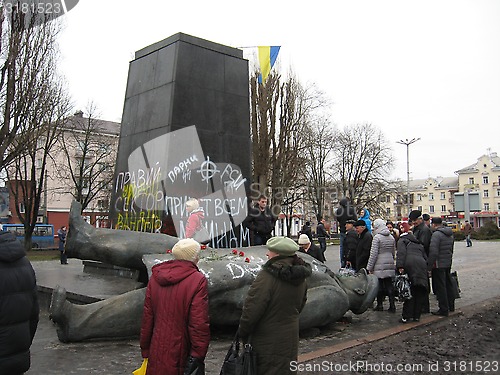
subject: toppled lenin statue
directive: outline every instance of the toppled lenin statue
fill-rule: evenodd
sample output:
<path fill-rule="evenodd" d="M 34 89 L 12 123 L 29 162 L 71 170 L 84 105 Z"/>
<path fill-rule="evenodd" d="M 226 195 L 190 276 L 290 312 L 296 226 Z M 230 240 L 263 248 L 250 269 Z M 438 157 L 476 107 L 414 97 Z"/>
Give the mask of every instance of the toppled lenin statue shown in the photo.
<path fill-rule="evenodd" d="M 73 304 L 66 300 L 66 290 L 58 285 L 53 291 L 49 311 L 50 317 L 57 325 L 57 333 L 60 341 L 65 342 L 99 339 L 122 338 L 138 336 L 140 331 L 142 312 L 146 288 L 137 289 L 108 299 L 85 305 Z M 95 228 L 84 221 L 80 214 L 80 205 L 74 201 L 71 208 L 66 248 L 69 257 L 99 261 L 120 266 L 151 272 L 151 267 L 158 262 L 174 259 L 168 252 L 179 239 L 166 235 Z M 208 279 L 210 316 L 212 326 L 237 326 L 247 291 L 261 267 L 267 260 L 265 245 L 236 249 L 206 249 L 202 251 L 198 267 Z M 355 275 L 343 276 L 333 273 L 328 267 L 306 254 L 297 252 L 298 255 L 311 264 L 313 272 L 308 281 L 307 302 L 300 316 L 300 330 L 323 326 L 338 320 L 349 310 L 356 314 L 364 313 L 372 303 L 378 293 L 378 279 L 373 275 L 368 275 L 364 270 Z"/>

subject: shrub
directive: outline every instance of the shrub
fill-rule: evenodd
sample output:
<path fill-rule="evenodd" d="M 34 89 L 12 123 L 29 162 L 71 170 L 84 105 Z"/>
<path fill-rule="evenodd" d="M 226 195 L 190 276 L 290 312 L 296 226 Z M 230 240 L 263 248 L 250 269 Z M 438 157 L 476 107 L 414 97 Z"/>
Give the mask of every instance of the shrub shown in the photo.
<path fill-rule="evenodd" d="M 500 230 L 498 226 L 493 222 L 487 222 L 481 227 L 473 233 L 471 237 L 478 240 L 483 240 L 500 239 Z"/>
<path fill-rule="evenodd" d="M 465 240 L 465 234 L 461 231 L 457 231 L 459 232 L 455 232 L 453 233 L 454 237 L 454 240 L 457 241 L 461 241 Z"/>

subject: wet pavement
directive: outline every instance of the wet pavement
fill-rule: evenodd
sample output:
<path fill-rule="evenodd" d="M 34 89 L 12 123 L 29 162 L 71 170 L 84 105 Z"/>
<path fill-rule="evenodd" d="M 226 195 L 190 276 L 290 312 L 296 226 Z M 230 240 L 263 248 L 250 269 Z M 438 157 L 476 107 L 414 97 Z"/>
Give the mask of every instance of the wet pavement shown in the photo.
<path fill-rule="evenodd" d="M 68 290 L 68 299 L 78 303 L 87 303 L 129 291 L 142 286 L 131 278 L 106 275 L 84 272 L 82 260 L 69 259 L 69 265 L 62 265 L 57 261 L 33 262 L 40 291 L 41 309 L 40 322 L 31 349 L 32 366 L 27 375 L 50 374 L 131 374 L 142 362 L 138 339 L 99 341 L 89 341 L 77 343 L 62 343 L 58 340 L 55 326 L 48 318 L 48 309 L 51 289 L 59 284 Z M 303 332 L 299 345 L 299 361 L 310 363 L 321 361 L 335 362 L 335 353 L 343 349 L 371 342 L 404 330 L 412 329 L 417 323 L 403 325 L 398 323 L 402 305 L 398 302 L 396 315 L 385 311 L 368 311 L 360 315 L 355 315 L 350 312 L 346 313 L 342 321 L 334 323 L 320 329 Z M 500 242 L 475 242 L 473 247 L 467 248 L 463 242 L 456 243 L 453 268 L 458 272 L 462 297 L 456 301 L 456 314 L 460 314 L 461 309 L 500 295 Z M 221 365 L 235 331 L 229 330 L 223 331 L 212 331 L 212 338 L 206 360 L 206 375 L 219 374 Z M 338 246 L 329 246 L 326 253 L 328 259 L 327 263 L 333 271 L 338 269 Z M 419 325 L 428 324 L 443 318 L 430 315 L 423 315 Z M 431 310 L 437 309 L 435 298 L 431 295 Z"/>

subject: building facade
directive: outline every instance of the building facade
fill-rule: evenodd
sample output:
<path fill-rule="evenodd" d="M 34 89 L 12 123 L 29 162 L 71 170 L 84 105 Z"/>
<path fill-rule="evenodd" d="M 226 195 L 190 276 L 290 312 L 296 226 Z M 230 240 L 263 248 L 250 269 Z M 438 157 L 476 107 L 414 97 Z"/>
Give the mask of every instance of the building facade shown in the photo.
<path fill-rule="evenodd" d="M 109 202 L 111 194 L 112 183 L 108 183 L 112 178 L 116 157 L 120 127 L 119 123 L 84 117 L 83 112 L 79 111 L 70 117 L 61 130 L 56 146 L 51 151 L 46 166 L 44 186 L 38 215 L 37 222 L 53 224 L 56 229 L 68 224 L 69 214 L 71 203 L 79 193 L 83 197 L 89 201 L 83 215 L 89 222 L 98 227 L 108 227 Z M 16 213 L 14 196 L 9 192 L 13 185 L 23 183 L 19 181 L 7 181 L 6 185 L 2 191 L 2 200 L 8 200 L 8 209 L 3 206 L 0 220 L 4 223 L 21 223 L 20 219 Z M 35 167 L 39 169 L 40 165 L 37 160 Z M 101 186 L 106 182 L 106 186 Z"/>
<path fill-rule="evenodd" d="M 455 211 L 454 206 L 454 195 L 459 189 L 457 177 L 431 177 L 424 179 L 420 179 L 410 180 L 409 187 L 410 211 L 416 209 L 428 214 L 432 217 L 440 217 L 449 222 L 456 222 L 458 219 L 458 215 Z M 384 208 L 382 218 L 393 221 L 406 221 L 408 216 L 407 187 L 401 184 L 400 190 L 404 191 L 396 191 L 392 194 L 382 198 L 381 203 Z"/>
<path fill-rule="evenodd" d="M 500 227 L 500 159 L 496 152 L 491 152 L 478 158 L 475 163 L 459 170 L 455 172 L 458 176 L 460 189 L 461 194 L 457 194 L 457 199 L 465 200 L 467 196 L 477 198 L 474 200 L 469 198 L 469 204 L 464 204 L 464 217 L 470 219 L 471 224 L 475 227 L 481 227 L 487 222 L 493 222 Z"/>

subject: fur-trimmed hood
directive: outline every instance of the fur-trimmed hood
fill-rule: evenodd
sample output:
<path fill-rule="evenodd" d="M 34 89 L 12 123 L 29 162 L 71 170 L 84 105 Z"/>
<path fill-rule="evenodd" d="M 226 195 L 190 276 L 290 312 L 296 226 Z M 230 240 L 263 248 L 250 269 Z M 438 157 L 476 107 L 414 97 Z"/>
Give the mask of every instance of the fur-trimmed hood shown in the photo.
<path fill-rule="evenodd" d="M 312 272 L 311 265 L 296 255 L 292 256 L 279 256 L 272 258 L 264 264 L 263 269 L 278 279 L 297 285 L 304 281 L 306 278 L 311 276 Z"/>

